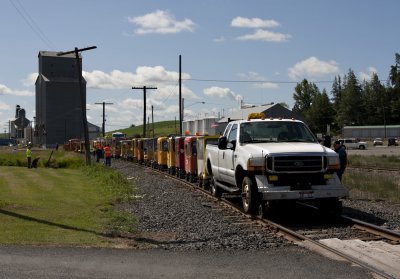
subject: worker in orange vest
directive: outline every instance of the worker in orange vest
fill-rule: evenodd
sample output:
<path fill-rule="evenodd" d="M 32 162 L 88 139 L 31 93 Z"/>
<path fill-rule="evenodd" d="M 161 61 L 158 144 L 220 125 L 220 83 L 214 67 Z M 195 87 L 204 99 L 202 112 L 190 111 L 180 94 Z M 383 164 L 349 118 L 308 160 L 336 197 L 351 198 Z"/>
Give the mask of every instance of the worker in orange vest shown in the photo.
<path fill-rule="evenodd" d="M 111 166 L 111 157 L 112 155 L 111 150 L 109 144 L 107 144 L 107 146 L 106 144 L 104 148 L 103 151 L 104 149 L 105 165 L 107 166 Z"/>

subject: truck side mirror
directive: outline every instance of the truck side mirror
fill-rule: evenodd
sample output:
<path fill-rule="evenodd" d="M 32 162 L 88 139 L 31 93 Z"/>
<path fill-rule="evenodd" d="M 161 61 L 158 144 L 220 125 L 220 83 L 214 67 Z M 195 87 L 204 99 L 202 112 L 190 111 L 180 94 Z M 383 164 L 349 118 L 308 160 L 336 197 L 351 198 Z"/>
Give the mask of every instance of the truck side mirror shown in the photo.
<path fill-rule="evenodd" d="M 229 142 L 228 141 L 227 148 L 230 149 L 235 150 L 236 146 L 236 141 L 237 143 L 236 139 L 234 140 L 233 140 Z"/>
<path fill-rule="evenodd" d="M 223 136 L 219 138 L 218 141 L 218 148 L 221 149 L 226 149 L 227 147 L 227 143 L 228 145 L 227 137 L 225 136 Z"/>

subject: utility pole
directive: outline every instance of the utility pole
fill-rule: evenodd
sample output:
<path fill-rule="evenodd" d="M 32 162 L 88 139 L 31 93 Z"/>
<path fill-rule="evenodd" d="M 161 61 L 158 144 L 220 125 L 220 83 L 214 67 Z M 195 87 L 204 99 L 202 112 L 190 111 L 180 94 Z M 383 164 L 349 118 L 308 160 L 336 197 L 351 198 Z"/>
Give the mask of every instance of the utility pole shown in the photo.
<path fill-rule="evenodd" d="M 154 123 L 153 107 L 153 106 L 152 104 L 151 108 L 152 122 L 152 134 L 153 138 L 155 138 Z"/>
<path fill-rule="evenodd" d="M 83 93 L 82 75 L 82 71 L 79 56 L 79 52 L 90 50 L 97 48 L 96 46 L 91 46 L 93 47 L 90 47 L 79 49 L 77 47 L 72 51 L 65 52 L 61 52 L 57 53 L 57 56 L 61 56 L 73 53 L 75 53 L 78 73 L 78 77 L 80 93 L 81 108 L 82 122 L 84 131 L 85 145 L 86 165 L 91 165 L 90 149 L 89 136 L 87 119 L 86 112 L 86 106 L 85 97 Z"/>
<path fill-rule="evenodd" d="M 146 89 L 157 89 L 157 87 L 148 87 L 144 86 L 142 87 L 132 87 L 132 89 L 142 89 L 144 98 L 143 96 L 144 101 L 143 110 L 144 110 L 143 115 L 143 138 L 147 137 L 146 136 Z"/>
<path fill-rule="evenodd" d="M 95 104 L 102 104 L 103 106 L 103 113 L 102 128 L 102 133 L 104 139 L 105 136 L 105 107 L 106 103 L 107 105 L 111 105 L 114 103 L 108 103 L 104 102 L 100 103 L 96 102 Z"/>
<path fill-rule="evenodd" d="M 179 55 L 179 134 L 181 137 L 182 133 L 182 125 L 183 119 L 182 102 L 182 87 L 181 70 L 181 55 Z"/>

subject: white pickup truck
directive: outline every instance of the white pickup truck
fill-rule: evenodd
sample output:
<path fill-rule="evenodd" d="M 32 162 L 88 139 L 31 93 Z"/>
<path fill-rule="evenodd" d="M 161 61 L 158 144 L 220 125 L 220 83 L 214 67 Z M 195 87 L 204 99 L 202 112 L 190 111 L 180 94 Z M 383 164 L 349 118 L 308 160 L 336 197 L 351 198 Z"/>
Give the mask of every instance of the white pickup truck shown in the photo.
<path fill-rule="evenodd" d="M 243 207 L 246 213 L 258 213 L 264 216 L 273 212 L 282 205 L 282 201 L 300 201 L 313 204 L 322 209 L 338 214 L 342 209 L 342 204 L 339 199 L 348 196 L 348 192 L 339 179 L 335 171 L 339 169 L 339 157 L 332 149 L 325 147 L 318 143 L 317 139 L 303 122 L 291 119 L 278 119 L 266 118 L 261 114 L 253 114 L 246 120 L 233 121 L 228 124 L 223 134 L 219 139 L 218 145 L 207 145 L 206 150 L 207 164 L 206 162 L 207 171 L 211 177 L 211 191 L 214 196 L 221 196 L 223 191 L 232 193 L 241 194 Z"/>

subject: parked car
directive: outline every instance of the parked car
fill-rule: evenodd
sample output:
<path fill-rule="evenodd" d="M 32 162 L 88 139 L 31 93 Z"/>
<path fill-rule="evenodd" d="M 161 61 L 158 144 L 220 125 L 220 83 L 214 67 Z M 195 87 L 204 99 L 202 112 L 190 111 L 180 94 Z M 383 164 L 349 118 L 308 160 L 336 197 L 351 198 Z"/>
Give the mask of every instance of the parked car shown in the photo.
<path fill-rule="evenodd" d="M 388 146 L 398 146 L 398 142 L 397 138 L 388 138 Z"/>
<path fill-rule="evenodd" d="M 358 139 L 354 138 L 346 138 L 344 139 L 339 139 L 340 143 L 341 142 L 345 149 L 360 149 L 362 150 L 367 149 L 368 146 L 366 142 L 360 141 Z"/>
<path fill-rule="evenodd" d="M 383 145 L 383 139 L 381 138 L 375 138 L 373 141 L 373 145 L 375 146 L 379 145 Z"/>

